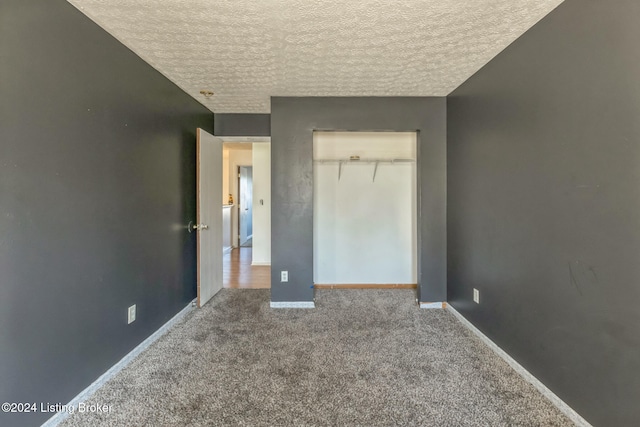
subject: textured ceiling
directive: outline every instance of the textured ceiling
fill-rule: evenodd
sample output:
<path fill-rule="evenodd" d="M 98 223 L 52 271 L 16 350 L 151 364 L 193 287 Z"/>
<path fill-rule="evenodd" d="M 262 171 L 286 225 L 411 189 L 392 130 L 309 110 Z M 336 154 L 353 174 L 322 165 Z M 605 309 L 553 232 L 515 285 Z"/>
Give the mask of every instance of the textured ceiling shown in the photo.
<path fill-rule="evenodd" d="M 269 113 L 271 96 L 446 96 L 524 32 L 559 4 L 563 0 L 361 0 L 355 1 L 339 0 L 68 0 L 75 6 L 175 83 L 216 113 Z M 203 89 L 213 90 L 216 94 L 208 100 L 198 93 Z"/>

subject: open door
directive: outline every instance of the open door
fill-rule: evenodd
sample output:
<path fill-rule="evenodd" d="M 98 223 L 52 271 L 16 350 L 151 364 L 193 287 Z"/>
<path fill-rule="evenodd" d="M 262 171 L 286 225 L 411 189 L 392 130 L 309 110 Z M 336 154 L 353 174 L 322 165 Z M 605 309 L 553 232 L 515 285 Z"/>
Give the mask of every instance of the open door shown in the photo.
<path fill-rule="evenodd" d="M 194 227 L 197 231 L 197 303 L 200 308 L 223 287 L 222 264 L 223 251 L 222 222 L 222 140 L 198 128 L 197 135 L 197 223 Z"/>
<path fill-rule="evenodd" d="M 240 166 L 239 169 L 239 246 L 247 247 L 248 246 L 252 246 L 253 226 L 253 220 L 252 219 L 253 213 L 252 209 L 253 195 L 252 166 Z"/>

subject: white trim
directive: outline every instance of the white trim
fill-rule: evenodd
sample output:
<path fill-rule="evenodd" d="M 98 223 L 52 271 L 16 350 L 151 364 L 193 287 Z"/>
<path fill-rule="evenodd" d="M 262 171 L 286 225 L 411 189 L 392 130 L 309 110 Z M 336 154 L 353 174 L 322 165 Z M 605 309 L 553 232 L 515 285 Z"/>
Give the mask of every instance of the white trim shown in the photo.
<path fill-rule="evenodd" d="M 421 309 L 442 309 L 446 308 L 446 303 L 442 302 L 430 302 L 432 303 L 426 302 L 420 302 L 419 306 L 420 306 Z"/>
<path fill-rule="evenodd" d="M 447 308 L 459 321 L 476 335 L 490 348 L 526 380 L 530 383 L 578 427 L 593 427 L 588 422 L 547 387 L 502 349 L 485 335 L 448 303 Z"/>
<path fill-rule="evenodd" d="M 214 135 L 223 140 L 223 142 L 241 142 L 245 143 L 264 142 L 271 142 L 271 136 L 256 136 L 252 137 L 240 136 L 228 136 Z"/>
<path fill-rule="evenodd" d="M 223 254 L 228 254 L 232 252 L 233 248 L 232 246 L 228 246 L 230 247 L 223 248 Z"/>
<path fill-rule="evenodd" d="M 254 266 L 270 266 L 271 264 L 271 262 L 254 262 L 252 261 L 251 265 Z"/>
<path fill-rule="evenodd" d="M 270 308 L 315 308 L 315 304 L 314 301 L 300 301 L 288 302 L 274 301 L 270 301 Z"/>
<path fill-rule="evenodd" d="M 75 397 L 65 406 L 69 407 L 72 406 L 77 410 L 78 404 L 87 400 L 108 381 L 114 377 L 141 353 L 144 351 L 163 335 L 167 332 L 189 312 L 195 307 L 192 301 L 188 305 L 125 356 Z M 71 414 L 65 410 L 57 413 L 47 420 L 41 427 L 54 427 L 66 419 Z"/>

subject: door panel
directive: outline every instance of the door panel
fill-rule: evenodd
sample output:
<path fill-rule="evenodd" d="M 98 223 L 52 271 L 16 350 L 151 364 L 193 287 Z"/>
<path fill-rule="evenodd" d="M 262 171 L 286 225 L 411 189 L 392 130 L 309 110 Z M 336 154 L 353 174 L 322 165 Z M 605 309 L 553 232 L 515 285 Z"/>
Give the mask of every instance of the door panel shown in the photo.
<path fill-rule="evenodd" d="M 246 245 L 247 241 L 252 235 L 252 201 L 253 197 L 252 192 L 252 167 L 242 166 L 238 168 L 240 173 L 239 184 L 240 202 L 239 206 L 240 218 L 239 243 L 240 247 Z"/>
<path fill-rule="evenodd" d="M 201 129 L 197 129 L 197 199 L 198 269 L 198 291 L 197 295 L 198 307 L 201 307 L 221 289 L 223 284 L 222 273 L 222 207 L 220 203 L 222 199 L 222 140 Z"/>

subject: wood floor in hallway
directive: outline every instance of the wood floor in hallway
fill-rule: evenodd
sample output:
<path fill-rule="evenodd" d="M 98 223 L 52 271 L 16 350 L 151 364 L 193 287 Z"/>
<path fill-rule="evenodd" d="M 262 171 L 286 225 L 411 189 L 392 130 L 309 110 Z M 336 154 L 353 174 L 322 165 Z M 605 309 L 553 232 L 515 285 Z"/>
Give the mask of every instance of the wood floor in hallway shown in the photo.
<path fill-rule="evenodd" d="M 224 255 L 223 262 L 223 284 L 224 288 L 261 289 L 269 289 L 271 279 L 270 274 L 271 270 L 270 266 L 252 266 L 252 247 L 241 247 L 233 249 L 230 253 Z"/>

